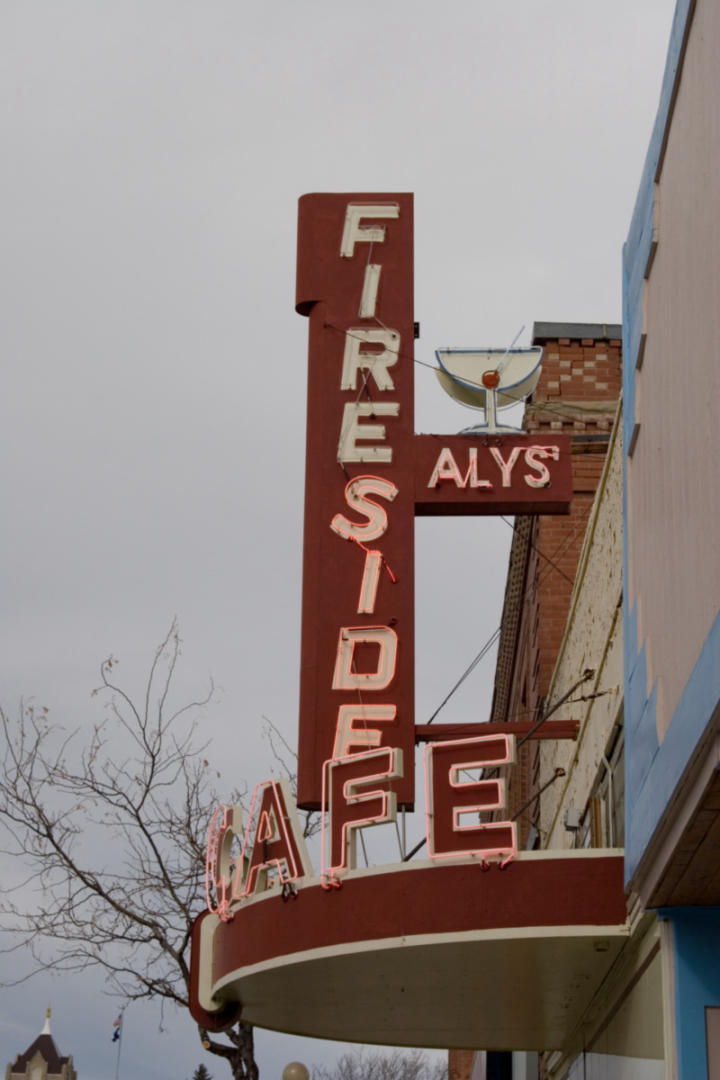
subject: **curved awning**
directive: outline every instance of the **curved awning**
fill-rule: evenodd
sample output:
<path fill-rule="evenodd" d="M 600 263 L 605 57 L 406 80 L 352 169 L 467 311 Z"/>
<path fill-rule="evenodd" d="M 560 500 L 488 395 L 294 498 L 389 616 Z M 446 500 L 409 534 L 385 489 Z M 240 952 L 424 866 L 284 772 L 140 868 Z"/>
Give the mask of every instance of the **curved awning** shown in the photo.
<path fill-rule="evenodd" d="M 521 853 L 504 871 L 495 866 L 485 871 L 477 861 L 459 861 L 443 865 L 421 862 L 348 873 L 340 889 L 325 890 L 316 878 L 301 882 L 295 898 L 284 899 L 276 889 L 240 904 L 229 923 L 208 912 L 196 922 L 193 944 L 193 988 L 191 1010 L 198 1022 L 217 1027 L 232 1020 L 240 1005 L 243 1018 L 258 1026 L 307 1036 L 395 1045 L 500 1049 L 549 1049 L 562 1046 L 580 1019 L 628 937 L 621 852 L 591 851 Z"/>

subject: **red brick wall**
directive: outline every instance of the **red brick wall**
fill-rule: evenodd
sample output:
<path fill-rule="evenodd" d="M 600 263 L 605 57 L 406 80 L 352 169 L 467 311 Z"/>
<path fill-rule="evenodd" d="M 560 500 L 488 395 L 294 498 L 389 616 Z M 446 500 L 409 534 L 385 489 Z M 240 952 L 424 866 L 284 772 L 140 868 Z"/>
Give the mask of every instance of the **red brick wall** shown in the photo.
<path fill-rule="evenodd" d="M 564 337 L 553 341 L 542 341 L 545 350 L 541 379 L 534 397 L 527 410 L 529 430 L 542 430 L 546 425 L 537 426 L 537 420 L 533 413 L 533 406 L 541 402 L 573 403 L 585 407 L 597 403 L 601 410 L 606 410 L 617 402 L 621 387 L 621 342 L 616 339 L 600 341 L 590 339 L 572 340 Z M 560 409 L 554 419 L 566 425 L 568 420 L 560 414 Z M 572 409 L 569 424 L 582 420 L 580 415 L 574 416 Z"/>

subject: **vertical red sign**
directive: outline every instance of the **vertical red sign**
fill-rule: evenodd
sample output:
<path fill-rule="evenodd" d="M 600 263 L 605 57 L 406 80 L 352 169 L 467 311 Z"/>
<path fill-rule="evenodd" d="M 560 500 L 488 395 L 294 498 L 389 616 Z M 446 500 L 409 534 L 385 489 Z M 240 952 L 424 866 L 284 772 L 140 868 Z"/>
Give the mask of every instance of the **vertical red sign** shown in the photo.
<path fill-rule="evenodd" d="M 402 750 L 403 776 L 390 782 L 399 806 L 412 806 L 414 794 L 414 697 L 413 530 L 414 526 L 413 313 L 413 202 L 411 194 L 307 194 L 299 202 L 296 310 L 309 317 L 309 356 L 298 781 L 298 805 L 309 809 L 321 806 L 323 762 L 380 747 L 398 747 Z"/>

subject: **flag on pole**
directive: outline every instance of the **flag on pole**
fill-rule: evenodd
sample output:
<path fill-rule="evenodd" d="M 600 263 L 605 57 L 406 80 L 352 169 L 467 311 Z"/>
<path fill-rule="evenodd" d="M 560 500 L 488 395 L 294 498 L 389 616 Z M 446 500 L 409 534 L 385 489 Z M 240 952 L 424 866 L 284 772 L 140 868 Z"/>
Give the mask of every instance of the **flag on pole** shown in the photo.
<path fill-rule="evenodd" d="M 113 1031 L 112 1040 L 114 1042 L 119 1041 L 121 1036 L 122 1019 L 122 1015 L 121 1013 L 113 1023 L 114 1033 Z"/>

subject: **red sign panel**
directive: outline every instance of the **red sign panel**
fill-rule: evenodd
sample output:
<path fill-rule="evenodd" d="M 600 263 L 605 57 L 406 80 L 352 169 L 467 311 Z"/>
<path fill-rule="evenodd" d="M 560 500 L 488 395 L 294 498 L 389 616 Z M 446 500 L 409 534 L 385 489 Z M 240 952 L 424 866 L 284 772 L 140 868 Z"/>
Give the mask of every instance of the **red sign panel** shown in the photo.
<path fill-rule="evenodd" d="M 415 437 L 415 512 L 419 515 L 548 514 L 568 512 L 572 494 L 572 478 L 569 435 L 542 435 L 532 434 L 453 435 L 419 435 Z"/>
<path fill-rule="evenodd" d="M 299 806 L 320 807 L 323 761 L 388 745 L 402 750 L 403 776 L 391 782 L 399 805 L 413 805 L 414 698 L 413 529 L 414 510 L 413 421 L 413 200 L 410 194 L 320 194 L 303 196 L 299 208 L 297 310 L 310 318 L 298 789 Z"/>

